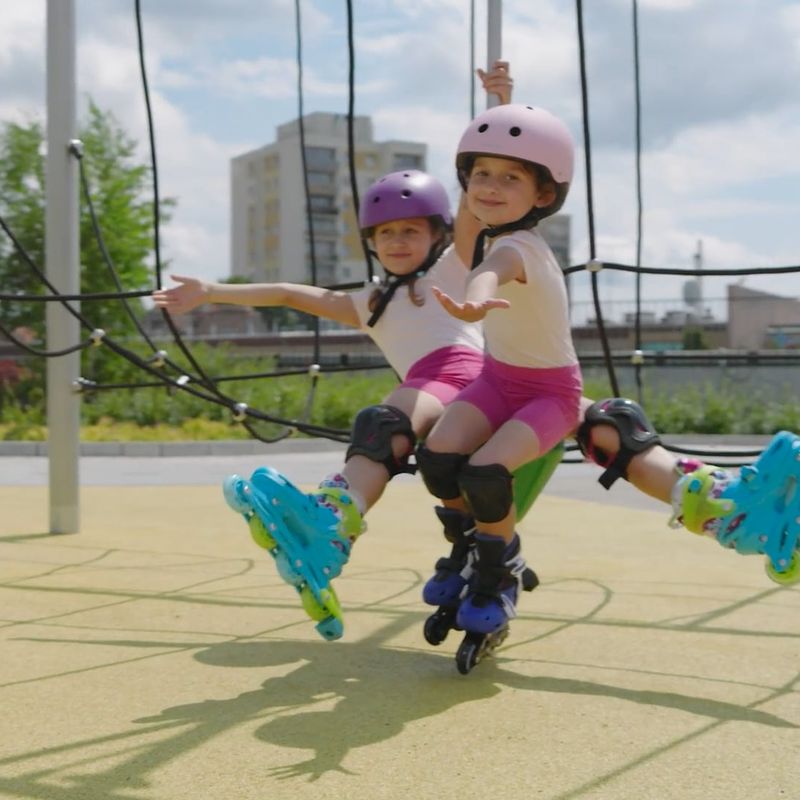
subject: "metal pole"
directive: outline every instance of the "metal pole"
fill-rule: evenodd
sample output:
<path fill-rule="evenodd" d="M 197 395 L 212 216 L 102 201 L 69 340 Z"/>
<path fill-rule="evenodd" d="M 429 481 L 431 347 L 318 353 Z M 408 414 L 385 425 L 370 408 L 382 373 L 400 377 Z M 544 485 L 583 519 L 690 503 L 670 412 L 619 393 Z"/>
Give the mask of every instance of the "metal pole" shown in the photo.
<path fill-rule="evenodd" d="M 75 0 L 47 0 L 47 138 L 45 238 L 46 270 L 48 278 L 61 293 L 74 294 L 79 292 L 79 219 L 77 162 L 68 150 L 76 138 Z M 48 428 L 50 533 L 73 533 L 79 530 L 79 487 L 80 399 L 71 389 L 80 372 L 80 352 L 47 360 L 47 416 Z M 80 323 L 57 302 L 49 302 L 46 309 L 47 349 L 60 349 L 79 343 Z"/>
<path fill-rule="evenodd" d="M 502 58 L 502 0 L 487 0 L 487 69 L 490 69 L 493 63 L 497 60 Z M 495 106 L 499 103 L 499 98 L 493 93 L 487 94 L 487 108 Z"/>

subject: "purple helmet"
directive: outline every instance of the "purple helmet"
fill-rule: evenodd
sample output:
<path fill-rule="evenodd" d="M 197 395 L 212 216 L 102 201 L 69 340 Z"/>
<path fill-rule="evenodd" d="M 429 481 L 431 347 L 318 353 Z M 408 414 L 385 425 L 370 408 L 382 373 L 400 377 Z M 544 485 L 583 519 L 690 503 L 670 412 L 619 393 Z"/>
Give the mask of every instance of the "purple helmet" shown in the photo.
<path fill-rule="evenodd" d="M 368 188 L 360 203 L 359 224 L 362 235 L 366 235 L 368 231 L 378 225 L 400 219 L 419 217 L 439 217 L 447 227 L 452 226 L 452 217 L 450 212 L 448 195 L 440 182 L 426 173 L 416 170 L 403 170 L 385 175 Z"/>
<path fill-rule="evenodd" d="M 512 159 L 539 165 L 547 169 L 556 185 L 556 200 L 548 207 L 540 210 L 540 217 L 555 213 L 563 203 L 573 176 L 574 162 L 574 143 L 568 128 L 560 119 L 544 109 L 518 104 L 505 104 L 490 108 L 473 119 L 462 136 L 457 149 L 456 165 L 460 182 L 465 189 L 468 175 L 475 158 L 481 155 Z"/>

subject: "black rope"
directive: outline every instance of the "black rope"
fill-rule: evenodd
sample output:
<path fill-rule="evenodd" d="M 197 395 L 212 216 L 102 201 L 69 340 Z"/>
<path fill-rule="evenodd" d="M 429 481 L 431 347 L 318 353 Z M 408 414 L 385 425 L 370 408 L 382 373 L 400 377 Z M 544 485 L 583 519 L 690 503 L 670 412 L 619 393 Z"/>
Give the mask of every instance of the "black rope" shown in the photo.
<path fill-rule="evenodd" d="M 106 244 L 93 201 L 85 166 L 82 148 L 77 146 L 70 149 L 78 161 L 79 171 L 82 188 L 94 235 L 103 260 L 116 287 L 118 294 L 113 299 L 122 299 L 123 307 L 135 328 L 157 358 L 163 358 L 163 362 L 180 374 L 184 371 L 179 365 L 167 357 L 160 351 L 127 301 L 126 297 L 130 295 L 124 291 L 121 279 Z M 144 296 L 152 294 L 149 290 Z"/>
<path fill-rule="evenodd" d="M 62 301 L 62 306 L 86 328 L 92 331 L 92 336 L 87 344 L 97 345 L 101 343 L 142 370 L 156 377 L 168 388 L 179 389 L 203 400 L 227 407 L 234 415 L 251 433 L 254 437 L 266 442 L 272 442 L 284 437 L 295 430 L 346 442 L 349 432 L 311 424 L 303 421 L 279 418 L 248 407 L 240 402 L 221 393 L 215 386 L 210 387 L 213 395 L 190 386 L 193 381 L 192 376 L 186 375 L 176 379 L 166 375 L 147 360 L 117 342 L 111 337 L 93 327 L 85 317 L 66 301 Z M 53 294 L 57 294 L 57 290 L 10 230 L 4 220 L 0 217 L 0 225 L 9 237 L 23 259 Z M 285 430 L 276 438 L 266 438 L 247 424 L 247 417 L 285 426 Z M 87 345 L 84 344 L 51 354 L 54 356 L 67 354 Z M 204 377 L 193 379 L 205 389 L 209 390 L 208 379 Z M 84 379 L 81 384 L 84 387 L 91 387 L 92 382 Z M 32 350 L 20 342 L 14 342 L 24 349 Z M 52 355 L 41 350 L 37 355 Z"/>
<path fill-rule="evenodd" d="M 278 438 L 282 438 L 294 429 L 303 430 L 313 433 L 338 436 L 342 432 L 293 420 L 283 420 L 251 409 L 218 391 L 180 341 L 179 343 L 192 364 L 197 365 L 200 378 L 195 378 L 204 388 L 212 391 L 213 395 L 202 392 L 188 385 L 191 380 L 191 376 L 175 379 L 165 375 L 141 357 L 119 344 L 104 334 L 100 337 L 93 337 L 90 344 L 97 344 L 101 341 L 112 350 L 143 370 L 157 377 L 167 386 L 181 389 L 202 399 L 228 407 L 258 439 L 263 437 L 246 425 L 246 417 L 251 416 L 269 422 L 286 425 L 286 431 Z M 30 256 L 1 217 L 0 224 L 25 262 L 50 291 L 62 304 L 64 308 L 86 328 L 95 331 L 87 318 L 65 300 Z M 139 35 L 140 63 L 144 73 L 144 53 L 141 35 L 140 3 L 136 0 L 137 28 Z M 150 125 L 151 155 L 156 185 L 157 166 L 155 161 L 154 134 L 152 127 L 152 116 L 148 114 Z M 73 347 L 59 352 L 65 354 L 78 348 Z M 177 336 L 168 314 L 164 315 Z M 34 298 L 39 300 L 45 298 L 38 295 Z M 156 220 L 158 216 L 158 209 L 156 204 Z M 158 237 L 156 237 L 156 248 L 158 248 Z M 143 79 L 146 87 L 146 73 Z M 157 253 L 157 263 L 161 261 Z M 92 383 L 84 381 L 84 386 Z"/>
<path fill-rule="evenodd" d="M 637 267 L 641 266 L 642 251 L 643 207 L 641 162 L 642 151 L 641 142 L 641 106 L 639 40 L 638 7 L 638 0 L 632 0 L 633 53 L 634 57 L 635 122 L 635 170 L 636 192 L 636 244 L 635 259 Z M 642 273 L 637 271 L 635 287 L 636 306 L 635 327 L 635 347 L 638 352 L 642 349 L 641 310 L 641 303 Z M 638 402 L 643 405 L 642 365 L 638 359 L 634 364 L 634 370 Z"/>
<path fill-rule="evenodd" d="M 304 114 L 302 41 L 302 28 L 300 0 L 295 0 L 296 57 L 297 71 L 298 117 L 299 136 L 305 200 L 306 222 L 308 231 L 311 277 L 312 284 L 317 286 L 318 278 L 316 248 L 307 160 Z M 320 346 L 320 326 L 318 317 L 313 317 L 314 323 L 313 358 L 315 363 L 319 360 Z"/>
<path fill-rule="evenodd" d="M 298 113 L 301 157 L 306 205 L 306 216 L 309 240 L 312 284 L 317 286 L 318 280 L 315 240 L 308 173 L 304 118 L 302 42 L 302 32 L 300 0 L 295 0 L 298 98 Z M 314 399 L 318 383 L 318 373 L 312 374 L 310 390 L 307 396 L 303 415 L 304 419 L 310 418 L 312 412 Z M 320 359 L 320 319 L 314 316 L 313 360 L 316 364 Z"/>
<path fill-rule="evenodd" d="M 356 174 L 354 133 L 355 113 L 355 59 L 354 30 L 352 0 L 347 0 L 346 6 L 347 10 L 348 74 L 348 104 L 347 123 L 348 161 L 351 192 L 356 222 L 358 226 L 360 201 Z M 370 250 L 366 241 L 362 237 L 361 242 L 367 270 L 367 280 L 370 284 L 374 281 L 375 273 Z"/>
<path fill-rule="evenodd" d="M 679 268 L 662 268 L 642 267 L 614 262 L 607 262 L 591 261 L 586 263 L 570 266 L 563 270 L 566 275 L 588 269 L 607 269 L 653 275 L 680 275 L 697 276 L 697 269 Z M 703 276 L 733 276 L 769 274 L 783 274 L 800 272 L 800 265 L 792 265 L 790 266 L 782 266 L 755 268 L 703 269 Z"/>
<path fill-rule="evenodd" d="M 66 355 L 83 349 L 95 343 L 91 338 L 83 342 L 60 350 L 50 351 L 36 349 L 27 344 L 17 337 L 3 325 L 0 323 L 0 332 L 8 339 L 18 347 L 29 354 L 40 357 L 56 357 Z"/>
<path fill-rule="evenodd" d="M 275 441 L 295 430 L 346 442 L 350 432 L 311 424 L 300 420 L 282 419 L 248 407 L 221 393 L 216 386 L 218 382 L 305 373 L 314 367 L 313 384 L 321 372 L 352 371 L 352 366 L 322 369 L 313 364 L 302 369 L 252 375 L 208 378 L 180 340 L 168 314 L 165 316 L 187 358 L 197 367 L 199 377 L 185 374 L 176 379 L 163 374 L 156 366 L 124 347 L 93 327 L 77 309 L 70 305 L 70 301 L 124 299 L 149 295 L 150 291 L 123 292 L 104 243 L 92 204 L 82 164 L 81 179 L 90 209 L 94 231 L 118 288 L 119 292 L 70 295 L 61 295 L 34 262 L 1 218 L 0 224 L 23 259 L 50 291 L 51 295 L 0 294 L 0 301 L 58 301 L 85 327 L 92 330 L 92 335 L 84 342 L 64 350 L 49 353 L 31 348 L 0 325 L 0 331 L 24 351 L 39 356 L 56 356 L 94 345 L 103 344 L 145 372 L 156 377 L 159 381 L 149 384 L 108 384 L 104 386 L 82 379 L 81 386 L 88 390 L 115 388 L 136 388 L 165 386 L 169 389 L 179 389 L 204 400 L 226 406 L 253 436 L 264 441 Z M 636 272 L 638 278 L 643 274 L 695 275 L 695 270 L 641 268 L 641 187 L 639 159 L 641 155 L 638 56 L 638 25 L 634 0 L 634 17 L 637 105 L 637 196 L 639 200 L 637 226 L 637 266 L 612 263 L 599 264 L 596 258 L 588 113 L 588 97 L 583 36 L 582 3 L 577 0 L 583 98 L 584 133 L 586 146 L 587 186 L 591 261 L 587 264 L 568 268 L 565 274 L 593 266 L 593 285 L 597 315 L 604 343 L 607 347 L 595 282 L 598 267 Z M 154 184 L 154 234 L 157 279 L 159 287 L 161 266 L 159 222 L 160 218 L 155 139 L 146 74 L 139 0 L 135 0 L 140 62 L 146 100 Z M 350 175 L 354 201 L 358 205 L 357 185 L 355 179 L 353 136 L 354 74 L 352 7 L 348 1 L 348 26 L 350 54 L 350 110 L 349 115 Z M 755 457 L 762 451 L 706 450 L 664 445 L 670 451 L 683 454 L 715 456 L 719 458 Z M 800 266 L 747 269 L 709 270 L 703 274 L 713 275 L 776 274 L 800 271 Z M 266 439 L 252 426 L 252 420 L 285 426 L 286 430 L 274 438 Z M 298 80 L 302 87 L 302 69 L 299 1 L 296 6 L 298 27 Z M 308 213 L 310 208 L 307 168 L 305 157 L 304 134 L 301 130 Z M 364 283 L 354 283 L 329 288 L 358 288 Z M 383 364 L 358 367 L 362 369 L 387 367 Z M 640 292 L 637 284 L 637 308 L 640 308 Z M 474 57 L 474 19 L 471 43 Z M 312 252 L 312 275 L 315 269 Z M 371 277 L 371 261 L 367 258 Z M 470 9 L 474 15 L 474 0 Z M 567 451 L 578 449 L 571 445 Z"/>
<path fill-rule="evenodd" d="M 162 267 L 160 249 L 160 205 L 159 186 L 153 118 L 145 60 L 143 31 L 140 0 L 135 0 L 135 15 L 137 30 L 137 39 L 140 73 L 143 89 L 149 139 L 154 199 L 153 206 L 153 213 L 155 264 L 156 285 L 158 289 L 162 289 Z"/>
<path fill-rule="evenodd" d="M 215 379 L 216 383 L 255 380 L 259 379 L 291 377 L 309 374 L 309 367 L 319 365 L 310 365 L 302 368 L 266 373 L 251 373 L 239 375 L 233 375 Z M 92 391 L 104 391 L 122 389 L 136 389 L 163 388 L 165 382 L 160 381 L 103 383 L 91 382 Z M 391 368 L 386 362 L 381 364 L 361 365 L 355 367 L 351 365 L 343 366 L 319 366 L 319 374 L 330 373 L 353 372 L 356 368 L 359 372 L 377 369 L 384 370 Z M 193 379 L 187 375 L 187 383 L 192 383 Z M 94 344 L 93 340 L 89 340 L 87 344 Z"/>
<path fill-rule="evenodd" d="M 4 218 L 0 217 L 0 226 L 6 234 L 14 247 L 22 259 L 29 267 L 50 292 L 52 296 L 57 297 L 61 302 L 65 310 L 82 324 L 86 328 L 92 331 L 93 327 L 89 322 L 77 309 L 68 302 L 62 299 L 57 288 L 49 279 L 45 273 L 34 261 L 30 255 L 9 227 Z M 30 298 L 36 300 L 43 299 L 47 295 L 34 295 Z"/>
<path fill-rule="evenodd" d="M 216 397 L 211 397 L 188 386 L 188 381 L 176 380 L 164 375 L 136 354 L 115 342 L 111 337 L 104 334 L 100 336 L 95 336 L 92 344 L 102 343 L 140 368 L 160 378 L 163 383 L 175 388 L 179 388 L 201 398 L 227 406 L 231 411 L 235 413 L 240 404 L 230 398 L 226 398 L 220 394 Z M 34 261 L 10 229 L 4 219 L 0 218 L 0 226 L 8 236 L 23 260 L 54 295 L 58 295 L 58 290 L 49 280 L 44 272 Z M 76 319 L 86 328 L 94 333 L 97 329 L 92 326 L 88 319 L 62 298 L 57 298 L 62 301 L 63 308 Z M 69 347 L 63 351 L 55 351 L 51 354 L 44 351 L 39 351 L 39 355 L 48 356 L 64 355 L 86 345 Z M 14 342 L 26 350 L 25 344 L 18 342 Z"/>
<path fill-rule="evenodd" d="M 579 45 L 579 57 L 581 85 L 583 126 L 586 180 L 589 244 L 591 261 L 596 260 L 596 242 L 594 222 L 592 173 L 591 166 L 591 148 L 588 99 L 588 83 L 586 71 L 586 51 L 584 37 L 582 0 L 576 0 L 577 22 Z M 593 271 L 591 281 L 596 323 L 603 351 L 606 358 L 606 365 L 612 392 L 615 396 L 619 396 L 620 392 L 610 353 L 610 348 L 605 329 L 599 295 L 597 273 Z"/>
<path fill-rule="evenodd" d="M 134 0 L 137 35 L 137 45 L 146 111 L 153 184 L 154 253 L 155 254 L 157 287 L 161 289 L 160 216 L 160 203 L 158 169 L 156 153 L 155 134 L 145 59 L 143 29 L 141 14 L 140 0 Z M 205 387 L 226 403 L 230 400 L 217 391 L 213 381 L 206 373 L 184 342 L 168 311 L 161 309 L 162 316 L 176 344 L 187 359 Z"/>
<path fill-rule="evenodd" d="M 72 152 L 77 159 L 81 184 L 94 235 L 103 260 L 107 267 L 121 299 L 123 303 L 123 307 L 136 329 L 154 352 L 158 349 L 148 335 L 131 306 L 123 296 L 124 292 L 123 286 L 106 244 L 96 212 L 84 163 L 83 154 L 79 148 L 73 148 Z"/>
<path fill-rule="evenodd" d="M 1 217 L 0 225 L 24 261 L 50 291 L 52 295 L 8 295 L 9 300 L 59 301 L 70 314 L 94 334 L 85 343 L 50 353 L 31 348 L 4 328 L 1 329 L 15 345 L 24 351 L 41 356 L 63 355 L 101 342 L 136 366 L 158 378 L 161 384 L 173 389 L 181 389 L 201 399 L 225 406 L 241 419 L 245 427 L 257 438 L 274 442 L 276 438 L 266 439 L 247 423 L 246 416 L 287 427 L 278 438 L 282 438 L 295 430 L 347 442 L 349 432 L 308 423 L 301 420 L 286 420 L 249 408 L 220 392 L 204 372 L 183 343 L 168 314 L 164 311 L 164 316 L 177 342 L 189 360 L 197 369 L 200 377 L 184 374 L 176 380 L 164 374 L 136 354 L 120 345 L 102 331 L 100 336 L 86 317 L 69 304 L 68 300 L 115 299 L 144 296 L 153 293 L 148 291 L 62 295 L 33 260 Z M 140 8 L 138 0 L 136 6 L 140 61 L 147 100 L 151 157 L 156 188 L 154 195 L 155 219 L 158 220 L 157 164 L 155 157 L 155 142 L 144 61 Z M 99 227 L 95 223 L 94 228 L 103 252 L 107 253 Z M 156 263 L 160 264 L 160 243 L 156 225 Z M 212 394 L 195 389 L 188 384 L 196 382 Z M 83 387 L 96 386 L 93 382 L 82 379 Z M 316 386 L 318 370 L 314 371 L 312 385 Z M 81 151 L 75 150 L 72 154 L 79 156 Z M 84 182 L 84 189 L 88 191 L 88 185 Z"/>
<path fill-rule="evenodd" d="M 7 302 L 29 302 L 33 301 L 42 302 L 92 301 L 115 300 L 129 298 L 145 297 L 152 295 L 152 290 L 134 290 L 130 291 L 89 293 L 69 294 L 53 294 L 49 295 L 13 293 L 0 293 L 0 301 Z"/>
<path fill-rule="evenodd" d="M 175 379 L 165 375 L 143 358 L 118 343 L 109 337 L 105 337 L 102 342 L 115 352 L 143 370 L 161 379 L 163 383 L 170 387 L 184 391 L 201 399 L 227 407 L 236 417 L 241 416 L 240 421 L 244 423 L 246 417 L 253 417 L 254 419 L 281 425 L 317 435 L 340 435 L 349 433 L 304 422 L 300 420 L 283 419 L 249 407 L 217 391 L 212 394 L 193 388 L 188 380 Z M 257 433 L 255 438 L 262 438 Z M 209 387 L 202 385 L 204 390 Z"/>

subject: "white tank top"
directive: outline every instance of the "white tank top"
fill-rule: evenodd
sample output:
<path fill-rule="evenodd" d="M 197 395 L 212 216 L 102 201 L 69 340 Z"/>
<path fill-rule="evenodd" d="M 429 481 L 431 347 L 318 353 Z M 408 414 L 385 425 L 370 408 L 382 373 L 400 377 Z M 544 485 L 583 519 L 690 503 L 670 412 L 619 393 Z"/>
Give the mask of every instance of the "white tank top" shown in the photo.
<path fill-rule="evenodd" d="M 419 306 L 415 305 L 409 296 L 408 285 L 401 286 L 396 292 L 376 324 L 372 328 L 365 325 L 371 314 L 368 308 L 368 301 L 375 287 L 366 287 L 351 294 L 363 331 L 372 338 L 401 379 L 405 378 L 411 366 L 423 357 L 444 347 L 465 346 L 482 353 L 484 345 L 481 325 L 477 323 L 466 323 L 450 315 L 432 294 L 431 288 L 435 286 L 461 302 L 464 298 L 468 271 L 456 254 L 452 245 L 442 255 L 430 270 L 414 283 L 414 294 L 424 302 Z"/>
<path fill-rule="evenodd" d="M 549 246 L 538 232 L 534 231 L 516 231 L 493 240 L 486 254 L 508 247 L 513 248 L 522 259 L 527 282 L 513 281 L 498 287 L 497 296 L 510 302 L 510 308 L 491 310 L 483 321 L 487 352 L 495 359 L 510 365 L 532 368 L 549 368 L 573 365 L 578 362 L 572 340 L 566 286 L 563 273 Z"/>

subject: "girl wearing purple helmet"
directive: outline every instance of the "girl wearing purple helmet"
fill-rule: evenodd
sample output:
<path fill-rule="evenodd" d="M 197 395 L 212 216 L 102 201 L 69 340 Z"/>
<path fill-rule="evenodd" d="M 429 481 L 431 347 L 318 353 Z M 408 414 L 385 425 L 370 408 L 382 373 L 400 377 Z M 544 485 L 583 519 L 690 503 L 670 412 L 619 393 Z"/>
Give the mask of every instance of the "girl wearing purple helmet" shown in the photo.
<path fill-rule="evenodd" d="M 433 290 L 445 310 L 465 323 L 484 321 L 486 357 L 482 374 L 449 405 L 416 455 L 426 487 L 450 509 L 474 514 L 477 529 L 474 568 L 465 591 L 463 574 L 453 574 L 449 580 L 432 580 L 426 587 L 426 601 L 440 606 L 459 602 L 456 623 L 469 632 L 486 636 L 503 632 L 514 613 L 519 588 L 532 588 L 530 573 L 521 557 L 513 503 L 512 471 L 550 450 L 576 427 L 579 417 L 582 380 L 571 336 L 564 276 L 550 249 L 535 228 L 538 221 L 560 209 L 572 178 L 574 145 L 566 126 L 548 111 L 523 105 L 506 105 L 493 107 L 475 118 L 460 139 L 456 164 L 469 210 L 484 226 L 477 240 L 465 299 L 453 298 L 443 286 Z M 492 240 L 484 257 L 483 248 L 487 238 Z"/>
<path fill-rule="evenodd" d="M 351 443 L 342 470 L 322 483 L 348 491 L 361 515 L 378 500 L 391 476 L 411 471 L 407 462 L 419 436 L 425 436 L 448 402 L 478 375 L 482 364 L 483 342 L 480 324 L 461 321 L 449 314 L 433 295 L 433 286 L 443 286 L 455 296 L 463 299 L 466 269 L 450 242 L 452 222 L 447 193 L 439 181 L 415 169 L 387 174 L 368 188 L 361 201 L 359 215 L 360 230 L 386 272 L 381 284 L 353 292 L 336 291 L 302 284 L 235 284 L 213 283 L 178 275 L 172 277 L 180 285 L 153 293 L 156 305 L 175 313 L 184 313 L 204 303 L 228 303 L 251 306 L 285 306 L 362 330 L 374 340 L 402 381 L 382 404 L 364 409 L 356 416 Z"/>
<path fill-rule="evenodd" d="M 258 514 L 274 536 L 251 526 L 254 539 L 274 555 L 280 574 L 300 592 L 306 612 L 318 622 L 317 629 L 324 638 L 335 639 L 342 635 L 341 613 L 330 580 L 336 577 L 349 556 L 351 545 L 364 528 L 363 515 L 380 497 L 392 476 L 413 470 L 408 463 L 418 438 L 425 436 L 451 400 L 480 373 L 483 361 L 483 338 L 480 323 L 462 321 L 448 313 L 433 295 L 433 286 L 445 287 L 449 294 L 463 300 L 467 270 L 454 245 L 449 245 L 452 223 L 446 191 L 438 181 L 423 172 L 408 170 L 389 174 L 372 185 L 361 200 L 359 228 L 386 272 L 382 283 L 352 293 L 299 284 L 215 284 L 179 275 L 172 276 L 179 286 L 153 293 L 156 306 L 181 314 L 207 302 L 260 306 L 285 306 L 363 330 L 374 340 L 402 381 L 383 403 L 362 409 L 355 418 L 343 468 L 321 481 L 318 493 L 306 496 L 269 468 L 256 470 L 248 483 L 232 475 L 225 482 L 226 499 L 238 511 L 244 511 L 236 497 L 241 490 L 290 510 L 287 517 L 267 519 Z M 299 560 L 290 552 L 295 542 L 322 542 L 320 558 L 327 559 L 319 569 L 311 566 L 307 555 Z M 465 237 L 474 242 L 474 226 L 463 213 L 454 233 L 463 254 Z M 326 576 L 319 587 L 312 582 L 321 571 Z"/>

